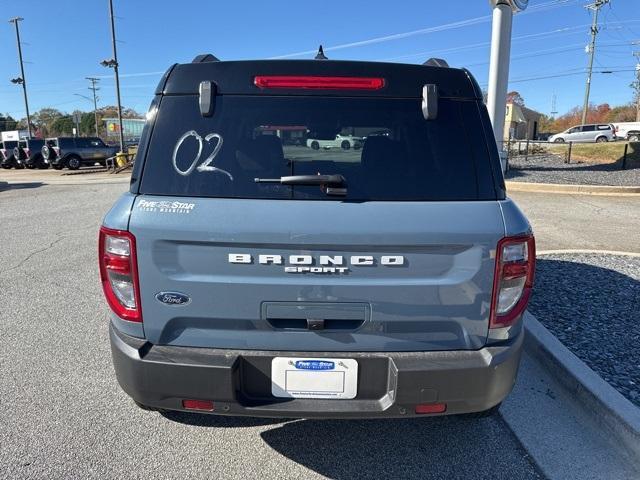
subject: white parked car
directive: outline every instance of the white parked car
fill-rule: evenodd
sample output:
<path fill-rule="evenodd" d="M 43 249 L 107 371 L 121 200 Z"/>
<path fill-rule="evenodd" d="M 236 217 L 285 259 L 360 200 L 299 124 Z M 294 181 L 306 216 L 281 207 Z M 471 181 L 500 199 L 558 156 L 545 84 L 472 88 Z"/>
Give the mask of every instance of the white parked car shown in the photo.
<path fill-rule="evenodd" d="M 616 138 L 613 125 L 609 124 L 588 124 L 575 126 L 563 132 L 550 136 L 548 141 L 556 143 L 573 142 L 577 143 L 598 142 L 598 143 L 603 142 L 614 141 Z"/>
<path fill-rule="evenodd" d="M 615 129 L 615 134 L 617 138 L 625 139 L 632 142 L 640 142 L 640 122 L 620 122 L 618 123 L 614 123 L 613 125 Z"/>
<path fill-rule="evenodd" d="M 335 139 L 326 140 L 310 138 L 307 139 L 307 147 L 317 150 L 321 148 L 325 149 L 336 148 L 340 148 L 347 150 L 351 148 L 358 149 L 362 147 L 363 142 L 362 138 L 349 135 L 345 135 L 337 134 Z"/>

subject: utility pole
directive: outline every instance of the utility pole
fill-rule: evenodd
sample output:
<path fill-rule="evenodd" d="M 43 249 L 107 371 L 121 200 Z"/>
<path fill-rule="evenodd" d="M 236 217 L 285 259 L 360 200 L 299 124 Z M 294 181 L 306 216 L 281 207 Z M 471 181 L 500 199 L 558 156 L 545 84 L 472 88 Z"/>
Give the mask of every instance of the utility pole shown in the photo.
<path fill-rule="evenodd" d="M 97 97 L 96 93 L 100 88 L 96 86 L 100 79 L 93 77 L 87 77 L 85 78 L 91 82 L 91 87 L 87 87 L 92 91 L 93 95 L 94 109 L 95 131 L 95 135 L 99 137 L 99 129 L 97 109 Z"/>
<path fill-rule="evenodd" d="M 592 74 L 595 51 L 596 39 L 598 31 L 598 16 L 600 8 L 611 1 L 609 0 L 596 0 L 592 3 L 586 5 L 586 8 L 593 11 L 593 16 L 591 30 L 591 39 L 588 47 L 589 61 L 587 77 L 585 89 L 585 96 L 581 124 L 585 124 L 587 120 Z"/>
<path fill-rule="evenodd" d="M 640 122 L 640 51 L 636 51 L 632 54 L 637 58 L 636 70 L 637 78 L 635 82 L 633 82 L 632 87 L 634 88 L 636 97 L 636 122 Z"/>
<path fill-rule="evenodd" d="M 11 79 L 12 83 L 21 84 L 23 89 L 24 98 L 27 121 L 27 127 L 29 138 L 31 138 L 31 125 L 26 84 L 20 38 L 19 27 L 19 22 L 25 20 L 20 17 L 15 17 L 9 20 L 9 22 L 15 25 L 18 53 L 21 73 L 21 77 L 15 79 Z"/>
<path fill-rule="evenodd" d="M 113 58 L 108 60 L 104 60 L 100 63 L 105 67 L 114 68 L 116 87 L 117 106 L 119 129 L 120 151 L 124 153 L 124 140 L 123 129 L 122 114 L 120 90 L 119 71 L 119 67 L 117 57 L 115 26 L 113 4 L 113 0 L 109 0 L 109 6 L 111 29 Z"/>

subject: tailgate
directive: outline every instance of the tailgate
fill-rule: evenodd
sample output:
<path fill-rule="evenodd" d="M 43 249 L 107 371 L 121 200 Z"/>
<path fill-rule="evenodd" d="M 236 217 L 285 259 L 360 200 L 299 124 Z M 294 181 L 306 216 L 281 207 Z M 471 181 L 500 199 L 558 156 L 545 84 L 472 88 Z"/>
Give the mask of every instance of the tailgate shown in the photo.
<path fill-rule="evenodd" d="M 287 200 L 262 200 L 145 196 L 138 196 L 131 213 L 130 229 L 136 238 L 144 329 L 147 339 L 155 344 L 241 349 L 304 351 L 412 351 L 478 349 L 484 345 L 487 335 L 496 243 L 504 234 L 503 221 L 497 201 L 449 202 L 343 202 Z M 189 298 L 189 302 L 179 305 L 161 302 L 157 297 L 160 292 L 177 292 Z"/>

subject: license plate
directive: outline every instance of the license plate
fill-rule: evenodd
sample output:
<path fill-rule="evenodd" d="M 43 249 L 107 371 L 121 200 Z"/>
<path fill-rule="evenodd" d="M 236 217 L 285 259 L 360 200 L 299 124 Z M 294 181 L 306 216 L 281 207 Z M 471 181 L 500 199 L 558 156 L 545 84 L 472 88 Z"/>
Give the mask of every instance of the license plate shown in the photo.
<path fill-rule="evenodd" d="M 272 395 L 281 398 L 336 399 L 354 399 L 357 393 L 357 385 L 358 365 L 356 360 L 352 359 L 308 358 L 310 357 L 300 358 L 276 357 L 272 361 L 271 371 L 272 387 Z"/>

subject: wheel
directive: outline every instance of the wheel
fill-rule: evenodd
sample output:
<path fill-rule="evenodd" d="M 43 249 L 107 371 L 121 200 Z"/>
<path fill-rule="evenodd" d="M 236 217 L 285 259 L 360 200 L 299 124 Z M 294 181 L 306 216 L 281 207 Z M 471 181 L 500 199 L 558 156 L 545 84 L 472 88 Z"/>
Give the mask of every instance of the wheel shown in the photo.
<path fill-rule="evenodd" d="M 316 141 L 312 141 L 310 145 L 312 149 L 317 150 L 319 150 L 320 146 L 318 142 Z"/>
<path fill-rule="evenodd" d="M 1 166 L 4 169 L 11 169 L 11 165 L 6 163 L 2 163 Z"/>
<path fill-rule="evenodd" d="M 42 155 L 42 154 L 38 153 L 29 158 L 29 163 L 34 167 L 32 168 L 44 169 L 48 169 L 49 167 L 49 163 L 45 161 Z"/>
<path fill-rule="evenodd" d="M 351 147 L 351 145 L 349 141 L 345 140 L 341 142 L 341 148 L 344 150 L 349 150 Z"/>
<path fill-rule="evenodd" d="M 499 408 L 501 407 L 501 403 L 500 403 L 486 410 L 478 412 L 469 413 L 461 415 L 461 417 L 474 419 L 475 418 L 485 418 L 494 416 L 499 413 Z"/>
<path fill-rule="evenodd" d="M 562 138 L 556 138 L 554 141 L 554 143 L 563 143 L 566 141 Z"/>
<path fill-rule="evenodd" d="M 640 142 L 640 133 L 633 133 L 628 136 L 628 141 L 631 142 Z"/>
<path fill-rule="evenodd" d="M 64 167 L 64 165 L 60 164 L 54 164 L 56 165 L 52 165 L 52 168 L 56 170 L 62 170 Z"/>
<path fill-rule="evenodd" d="M 596 143 L 601 143 L 608 142 L 608 141 L 607 137 L 601 136 L 596 139 Z"/>
<path fill-rule="evenodd" d="M 76 170 L 80 168 L 82 162 L 80 157 L 73 155 L 67 158 L 65 163 L 69 170 Z"/>

